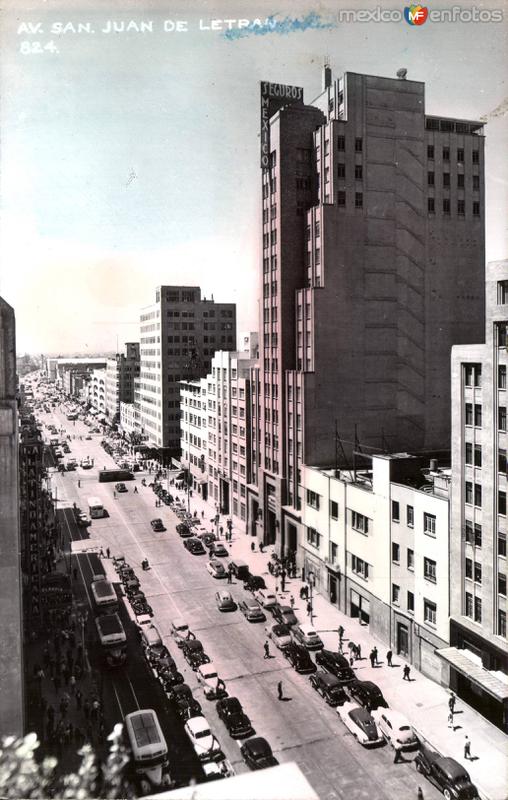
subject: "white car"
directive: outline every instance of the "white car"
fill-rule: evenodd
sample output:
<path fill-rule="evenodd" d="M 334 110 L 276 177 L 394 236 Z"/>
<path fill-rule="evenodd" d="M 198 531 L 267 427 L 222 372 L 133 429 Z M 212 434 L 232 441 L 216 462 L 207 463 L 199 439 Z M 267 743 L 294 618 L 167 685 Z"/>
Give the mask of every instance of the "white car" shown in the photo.
<path fill-rule="evenodd" d="M 397 747 L 401 749 L 414 747 L 418 742 L 418 738 L 408 721 L 401 713 L 390 708 L 381 708 L 381 707 L 371 712 L 372 716 L 380 732 L 389 744 L 393 747 Z"/>
<path fill-rule="evenodd" d="M 351 702 L 346 702 L 342 705 L 337 707 L 337 713 L 346 727 L 363 746 L 374 746 L 384 742 L 383 737 L 378 730 L 375 721 L 369 712 L 363 707 Z"/>
<path fill-rule="evenodd" d="M 206 699 L 217 699 L 225 695 L 225 687 L 218 675 L 217 669 L 212 661 L 208 663 L 199 665 L 197 669 L 196 674 L 198 682 L 202 685 Z"/>
<path fill-rule="evenodd" d="M 186 640 L 189 633 L 189 626 L 182 618 L 178 618 L 171 621 L 171 634 L 175 640 L 179 648 L 181 648 Z"/>
<path fill-rule="evenodd" d="M 266 589 L 260 589 L 254 592 L 254 597 L 262 607 L 266 608 L 270 608 L 274 607 L 278 603 L 277 598 L 275 594 Z"/>
<path fill-rule="evenodd" d="M 207 562 L 206 568 L 212 577 L 217 578 L 227 578 L 227 573 L 222 562 L 215 559 L 211 559 L 211 560 Z"/>
<path fill-rule="evenodd" d="M 297 643 L 304 645 L 308 649 L 322 649 L 324 646 L 323 642 L 311 624 L 303 623 L 292 627 L 292 634 Z"/>
<path fill-rule="evenodd" d="M 207 761 L 216 758 L 221 752 L 221 748 L 218 741 L 211 731 L 207 720 L 202 716 L 189 718 L 185 724 L 184 729 L 200 761 Z"/>
<path fill-rule="evenodd" d="M 283 649 L 291 644 L 293 640 L 291 636 L 290 628 L 286 625 L 278 622 L 272 622 L 265 626 L 265 630 L 268 638 L 272 640 L 276 647 L 282 650 Z"/>

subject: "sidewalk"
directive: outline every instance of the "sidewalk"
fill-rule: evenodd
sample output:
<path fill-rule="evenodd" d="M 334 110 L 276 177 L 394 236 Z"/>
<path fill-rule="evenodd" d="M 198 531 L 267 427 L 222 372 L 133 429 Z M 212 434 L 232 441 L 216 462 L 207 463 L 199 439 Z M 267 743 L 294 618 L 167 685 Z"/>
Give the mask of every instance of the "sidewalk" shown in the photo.
<path fill-rule="evenodd" d="M 348 640 L 361 645 L 362 659 L 354 663 L 353 667 L 359 679 L 373 681 L 379 685 L 389 704 L 404 714 L 421 737 L 442 754 L 453 758 L 464 765 L 485 800 L 508 800 L 508 739 L 505 734 L 458 698 L 455 709 L 454 730 L 447 727 L 449 690 L 437 684 L 411 667 L 410 681 L 403 680 L 402 670 L 406 662 L 394 654 L 391 669 L 383 659 L 388 647 L 370 635 L 368 627 L 345 615 L 319 594 L 313 594 L 313 623 L 328 649 L 336 651 L 338 647 L 338 627 L 344 626 L 344 652 L 349 655 Z M 259 552 L 257 539 L 236 530 L 234 525 L 232 543 L 226 543 L 223 535 L 221 540 L 233 555 L 248 563 L 252 573 L 263 576 L 268 588 L 275 590 L 276 578 L 267 571 L 273 546 L 266 547 L 263 553 Z M 301 579 L 286 579 L 286 592 L 278 592 L 280 602 L 289 605 L 291 594 L 295 600 L 295 613 L 302 622 L 307 620 L 305 601 L 300 600 Z M 189 503 L 191 512 L 197 511 L 200 519 L 204 510 L 203 525 L 215 533 L 215 526 L 210 523 L 215 514 L 215 503 L 204 502 L 194 491 Z M 373 647 L 378 647 L 379 666 L 372 668 L 368 656 Z M 466 734 L 470 737 L 472 760 L 464 760 L 464 740 Z M 187 503 L 187 496 L 171 487 L 171 492 Z M 221 515 L 219 524 L 225 532 L 227 515 Z M 251 548 L 252 542 L 256 543 L 254 552 Z"/>

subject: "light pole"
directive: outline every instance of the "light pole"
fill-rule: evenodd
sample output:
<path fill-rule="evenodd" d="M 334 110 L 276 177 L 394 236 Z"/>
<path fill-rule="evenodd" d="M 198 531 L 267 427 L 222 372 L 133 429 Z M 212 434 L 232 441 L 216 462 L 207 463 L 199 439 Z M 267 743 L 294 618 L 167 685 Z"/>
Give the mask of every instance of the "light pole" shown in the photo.
<path fill-rule="evenodd" d="M 310 621 L 312 624 L 313 610 L 313 590 L 315 583 L 315 575 L 313 571 L 308 571 L 307 578 L 310 592 L 309 597 L 309 615 Z"/>

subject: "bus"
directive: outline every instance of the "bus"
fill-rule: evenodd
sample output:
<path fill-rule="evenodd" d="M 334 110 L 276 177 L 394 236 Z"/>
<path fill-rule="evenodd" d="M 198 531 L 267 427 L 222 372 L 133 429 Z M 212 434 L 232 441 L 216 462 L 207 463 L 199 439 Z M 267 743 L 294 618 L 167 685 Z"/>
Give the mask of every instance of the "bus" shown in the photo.
<path fill-rule="evenodd" d="M 97 630 L 98 636 L 106 663 L 110 667 L 116 667 L 124 664 L 127 656 L 127 638 L 122 624 L 120 618 L 117 613 L 113 613 L 96 617 L 95 622 Z"/>
<path fill-rule="evenodd" d="M 88 500 L 89 515 L 91 519 L 98 518 L 103 518 L 105 510 L 102 501 L 97 497 L 89 497 Z"/>
<path fill-rule="evenodd" d="M 159 787 L 172 785 L 168 769 L 169 764 L 167 744 L 155 711 L 151 709 L 142 709 L 126 715 L 124 722 L 124 730 L 126 743 L 131 752 L 133 769 L 134 769 L 141 793 L 146 794 Z"/>
<path fill-rule="evenodd" d="M 119 482 L 134 479 L 134 474 L 128 469 L 106 469 L 99 471 L 98 476 L 99 482 Z"/>
<path fill-rule="evenodd" d="M 118 598 L 114 588 L 110 581 L 103 575 L 94 575 L 93 580 L 90 587 L 94 602 L 95 608 L 98 613 L 112 614 L 118 610 Z"/>

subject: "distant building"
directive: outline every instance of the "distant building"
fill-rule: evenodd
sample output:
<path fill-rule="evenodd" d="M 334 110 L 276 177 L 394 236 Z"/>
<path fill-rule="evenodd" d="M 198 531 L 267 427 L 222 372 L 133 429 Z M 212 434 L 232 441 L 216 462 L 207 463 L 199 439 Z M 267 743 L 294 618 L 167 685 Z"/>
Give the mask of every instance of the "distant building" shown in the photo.
<path fill-rule="evenodd" d="M 106 366 L 105 389 L 105 404 L 106 416 L 110 422 L 118 422 L 120 418 L 120 406 L 121 402 L 134 403 L 134 379 L 139 376 L 140 367 L 139 352 L 139 343 L 126 343 L 126 354 L 116 354 L 115 358 L 107 360 Z"/>
<path fill-rule="evenodd" d="M 156 289 L 155 303 L 143 309 L 140 318 L 140 379 L 134 386 L 140 413 L 140 432 L 151 446 L 158 449 L 161 457 L 167 462 L 171 456 L 180 456 L 180 381 L 198 378 L 209 373 L 212 356 L 218 350 L 234 350 L 236 346 L 236 305 L 229 303 L 219 303 L 201 298 L 201 291 L 198 287 L 180 286 L 161 286 Z"/>
<path fill-rule="evenodd" d="M 19 510 L 20 506 L 19 484 L 18 419 L 16 391 L 16 364 L 15 319 L 14 310 L 0 297 L 0 539 L 2 556 L 0 566 L 0 640 L 2 644 L 0 652 L 0 738 L 9 735 L 21 736 L 24 732 L 23 633 L 22 587 L 20 561 L 21 539 Z"/>
<path fill-rule="evenodd" d="M 87 382 L 86 391 L 86 398 L 93 411 L 98 416 L 102 416 L 105 420 L 106 406 L 106 369 L 104 365 L 104 368 L 98 369 L 92 369 L 89 374 L 89 378 Z"/>
<path fill-rule="evenodd" d="M 491 262 L 487 267 L 485 344 L 454 346 L 452 354 L 452 522 L 450 546 L 451 592 L 450 649 L 441 654 L 450 667 L 450 684 L 457 694 L 508 733 L 508 646 L 506 620 L 507 608 L 507 561 L 506 557 L 507 509 L 508 393 L 507 388 L 508 342 L 508 261 Z"/>
<path fill-rule="evenodd" d="M 78 357 L 74 358 L 46 358 L 46 374 L 49 380 L 56 382 L 63 387 L 65 386 L 65 374 L 69 371 L 74 371 L 80 374 L 84 374 L 95 368 L 106 368 L 106 358 L 93 358 Z"/>

